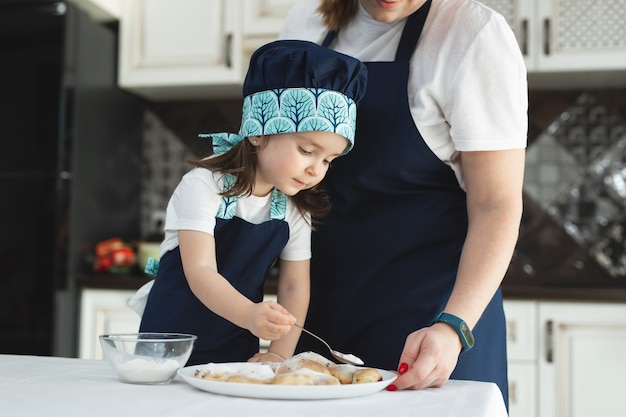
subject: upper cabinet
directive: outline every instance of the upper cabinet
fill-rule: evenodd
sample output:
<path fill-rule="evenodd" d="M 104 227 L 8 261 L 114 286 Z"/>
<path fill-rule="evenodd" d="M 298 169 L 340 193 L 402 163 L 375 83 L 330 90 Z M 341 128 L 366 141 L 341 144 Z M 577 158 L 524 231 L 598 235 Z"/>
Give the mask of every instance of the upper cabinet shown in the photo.
<path fill-rule="evenodd" d="M 626 0 L 555 0 L 549 1 L 541 0 L 534 3 L 537 8 L 535 22 L 532 27 L 534 34 L 535 60 L 533 68 L 544 71 L 559 70 L 611 70 L 626 69 L 626 33 L 623 26 L 626 21 Z"/>
<path fill-rule="evenodd" d="M 122 2 L 120 13 L 120 39 L 119 86 L 152 100 L 197 99 L 228 97 L 239 97 L 251 54 L 260 46 L 277 38 L 287 14 L 297 0 L 129 0 Z"/>
<path fill-rule="evenodd" d="M 119 83 L 121 87 L 153 100 L 189 99 L 198 98 L 239 97 L 250 55 L 260 46 L 277 38 L 289 11 L 297 0 L 127 0 L 119 2 L 120 36 Z M 537 79 L 547 75 L 550 87 L 556 82 L 570 81 L 569 86 L 593 87 L 598 84 L 617 86 L 626 85 L 626 38 L 622 24 L 626 19 L 626 0 L 482 0 L 482 2 L 503 14 L 516 34 L 528 68 L 530 86 Z"/>
<path fill-rule="evenodd" d="M 296 4 L 298 0 L 242 0 L 242 4 L 243 32 L 246 37 L 261 37 L 268 36 L 274 39 L 277 37 L 284 23 L 289 10 Z"/>
<path fill-rule="evenodd" d="M 515 33 L 524 57 L 529 74 L 529 81 L 545 79 L 550 84 L 575 80 L 574 86 L 587 86 L 591 83 L 602 84 L 603 79 L 607 85 L 622 85 L 626 77 L 626 37 L 623 24 L 626 20 L 626 0 L 479 0 L 484 4 L 498 11 L 505 17 Z"/>
<path fill-rule="evenodd" d="M 120 21 L 119 86 L 151 99 L 209 98 L 214 97 L 235 96 L 240 93 L 243 70 L 241 48 L 242 25 L 240 0 L 129 0 L 122 3 Z"/>

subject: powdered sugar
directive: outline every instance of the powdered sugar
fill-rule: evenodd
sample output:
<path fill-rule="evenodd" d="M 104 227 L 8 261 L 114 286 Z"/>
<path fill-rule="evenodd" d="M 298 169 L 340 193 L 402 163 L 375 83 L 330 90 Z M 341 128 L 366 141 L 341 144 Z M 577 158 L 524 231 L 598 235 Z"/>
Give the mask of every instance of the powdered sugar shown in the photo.
<path fill-rule="evenodd" d="M 175 377 L 176 373 L 180 366 L 178 361 L 171 359 L 163 361 L 159 361 L 140 358 L 134 358 L 134 359 L 114 365 L 120 379 L 127 382 L 142 383 L 165 383 L 170 381 Z"/>

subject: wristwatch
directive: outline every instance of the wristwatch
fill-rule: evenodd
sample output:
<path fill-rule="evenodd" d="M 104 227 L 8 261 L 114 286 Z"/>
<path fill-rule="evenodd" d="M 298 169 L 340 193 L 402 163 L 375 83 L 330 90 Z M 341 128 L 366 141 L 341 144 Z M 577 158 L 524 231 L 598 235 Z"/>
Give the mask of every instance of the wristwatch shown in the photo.
<path fill-rule="evenodd" d="M 442 311 L 435 319 L 432 323 L 442 322 L 447 324 L 451 326 L 457 333 L 459 337 L 462 344 L 462 348 L 461 353 L 467 352 L 469 350 L 474 346 L 474 337 L 468 325 L 460 318 L 456 316 Z"/>

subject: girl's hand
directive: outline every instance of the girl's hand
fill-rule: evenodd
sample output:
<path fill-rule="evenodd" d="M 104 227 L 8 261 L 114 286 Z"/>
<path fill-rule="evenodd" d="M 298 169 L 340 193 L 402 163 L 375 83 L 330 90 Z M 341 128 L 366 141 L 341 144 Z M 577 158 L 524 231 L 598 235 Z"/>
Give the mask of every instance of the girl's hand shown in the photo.
<path fill-rule="evenodd" d="M 431 387 L 442 387 L 448 379 L 456 366 L 462 346 L 458 335 L 454 329 L 445 323 L 436 323 L 431 326 L 414 332 L 407 337 L 403 351 L 401 355 L 398 370 L 399 376 L 387 390 L 415 389 L 416 390 Z"/>
<path fill-rule="evenodd" d="M 248 362 L 283 362 L 287 359 L 284 358 L 280 355 L 276 353 L 272 352 L 258 352 L 260 353 L 256 353 L 253 357 L 248 360 Z"/>
<path fill-rule="evenodd" d="M 247 317 L 248 329 L 256 336 L 263 339 L 272 341 L 280 338 L 290 332 L 294 323 L 296 322 L 296 318 L 283 307 L 274 301 L 263 301 L 265 302 L 256 303 L 248 310 Z"/>

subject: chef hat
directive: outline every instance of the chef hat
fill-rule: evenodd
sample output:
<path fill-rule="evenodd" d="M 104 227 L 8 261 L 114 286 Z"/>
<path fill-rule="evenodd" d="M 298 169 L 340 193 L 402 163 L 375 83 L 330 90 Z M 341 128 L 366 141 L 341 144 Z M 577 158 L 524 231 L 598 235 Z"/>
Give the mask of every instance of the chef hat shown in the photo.
<path fill-rule="evenodd" d="M 313 131 L 333 132 L 346 138 L 349 143 L 344 153 L 346 153 L 353 147 L 356 127 L 356 109 L 365 92 L 367 73 L 366 67 L 359 60 L 308 41 L 288 40 L 280 40 L 265 45 L 255 51 L 251 58 L 249 67 L 243 86 L 244 97 L 241 126 L 238 134 L 230 133 L 203 134 L 199 137 L 211 137 L 213 141 L 213 151 L 217 154 L 226 152 L 246 137 L 286 133 Z"/>

